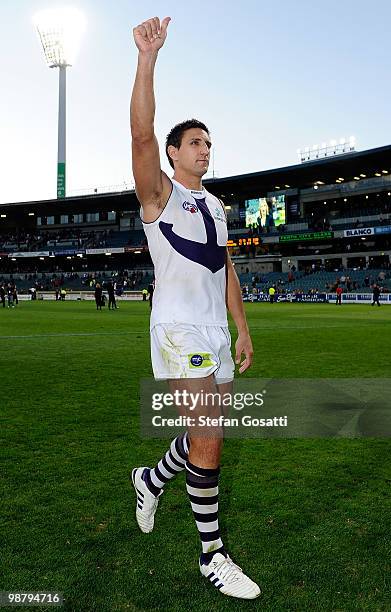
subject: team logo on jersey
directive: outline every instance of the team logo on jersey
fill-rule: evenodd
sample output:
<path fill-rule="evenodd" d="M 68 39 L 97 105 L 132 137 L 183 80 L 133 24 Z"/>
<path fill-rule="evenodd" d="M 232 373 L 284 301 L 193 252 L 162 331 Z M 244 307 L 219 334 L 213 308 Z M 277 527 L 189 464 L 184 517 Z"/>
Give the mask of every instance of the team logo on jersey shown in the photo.
<path fill-rule="evenodd" d="M 225 216 L 221 208 L 216 207 L 214 211 L 215 214 L 214 219 L 225 222 Z"/>
<path fill-rule="evenodd" d="M 182 205 L 184 209 L 185 210 L 191 213 L 196 213 L 198 212 L 198 208 L 196 204 L 185 201 Z"/>

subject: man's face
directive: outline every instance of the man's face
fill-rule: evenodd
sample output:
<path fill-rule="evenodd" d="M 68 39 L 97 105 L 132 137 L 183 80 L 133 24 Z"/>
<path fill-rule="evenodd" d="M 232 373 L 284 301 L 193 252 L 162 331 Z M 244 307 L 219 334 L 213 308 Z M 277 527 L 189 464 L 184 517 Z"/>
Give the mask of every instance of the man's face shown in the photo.
<path fill-rule="evenodd" d="M 211 141 L 207 132 L 199 128 L 192 128 L 187 130 L 183 133 L 181 145 L 179 149 L 173 146 L 169 147 L 169 152 L 175 164 L 175 170 L 183 170 L 197 176 L 203 176 L 208 170 L 210 155 Z"/>

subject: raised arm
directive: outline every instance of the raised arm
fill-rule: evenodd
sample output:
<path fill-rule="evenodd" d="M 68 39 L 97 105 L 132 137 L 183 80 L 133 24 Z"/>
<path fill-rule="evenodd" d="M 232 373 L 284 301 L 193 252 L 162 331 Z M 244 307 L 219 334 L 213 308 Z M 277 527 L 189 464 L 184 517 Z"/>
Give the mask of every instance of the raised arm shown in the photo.
<path fill-rule="evenodd" d="M 161 24 L 159 19 L 155 17 L 134 28 L 133 33 L 135 42 L 139 52 L 137 70 L 132 94 L 130 110 L 130 119 L 132 142 L 132 162 L 137 196 L 143 208 L 143 217 L 145 222 L 152 222 L 159 216 L 169 197 L 172 188 L 171 183 L 167 176 L 161 169 L 158 143 L 154 131 L 155 104 L 153 80 L 156 61 L 158 53 L 165 41 L 170 18 L 166 17 Z"/>

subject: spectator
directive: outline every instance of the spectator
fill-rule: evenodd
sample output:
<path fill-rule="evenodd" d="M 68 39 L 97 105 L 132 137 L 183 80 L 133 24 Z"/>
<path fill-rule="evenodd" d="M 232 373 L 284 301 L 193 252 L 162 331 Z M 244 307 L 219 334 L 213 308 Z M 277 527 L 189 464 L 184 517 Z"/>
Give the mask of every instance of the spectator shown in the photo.
<path fill-rule="evenodd" d="M 113 282 L 110 280 L 107 285 L 108 298 L 108 309 L 116 309 L 118 308 L 116 304 L 115 293 Z"/>
<path fill-rule="evenodd" d="M 14 307 L 13 298 L 13 289 L 11 284 L 9 283 L 8 282 L 7 290 L 8 308 Z"/>
<path fill-rule="evenodd" d="M 153 281 L 149 284 L 148 289 L 149 299 L 150 309 L 152 309 L 153 299 L 153 295 L 155 288 L 155 282 Z"/>
<path fill-rule="evenodd" d="M 271 287 L 270 287 L 268 292 L 269 294 L 269 300 L 272 305 L 274 303 L 276 290 L 274 286 L 273 286 Z"/>
<path fill-rule="evenodd" d="M 102 288 L 100 284 L 98 283 L 96 283 L 95 290 L 95 294 L 94 292 L 95 297 L 96 307 L 97 310 L 102 310 Z"/>
<path fill-rule="evenodd" d="M 379 299 L 380 295 L 381 292 L 379 286 L 375 284 L 373 287 L 373 300 L 371 305 L 374 306 L 376 302 L 379 307 L 380 307 L 380 303 Z"/>
<path fill-rule="evenodd" d="M 336 305 L 342 305 L 342 295 L 343 291 L 342 287 L 337 287 L 336 292 L 337 297 L 336 298 Z"/>

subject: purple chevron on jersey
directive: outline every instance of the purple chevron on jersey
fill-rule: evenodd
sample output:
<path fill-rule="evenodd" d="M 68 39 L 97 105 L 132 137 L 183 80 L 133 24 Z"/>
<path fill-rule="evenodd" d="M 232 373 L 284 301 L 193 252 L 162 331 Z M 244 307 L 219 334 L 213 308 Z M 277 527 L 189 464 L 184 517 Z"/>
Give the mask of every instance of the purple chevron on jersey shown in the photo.
<path fill-rule="evenodd" d="M 224 267 L 226 256 L 226 246 L 218 246 L 216 228 L 213 218 L 205 202 L 205 198 L 199 199 L 194 198 L 202 215 L 207 237 L 207 243 L 201 243 L 184 238 L 176 234 L 173 230 L 173 224 L 160 221 L 159 226 L 162 233 L 176 251 L 186 258 L 207 268 L 213 273 L 217 272 Z"/>

